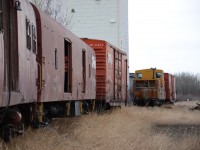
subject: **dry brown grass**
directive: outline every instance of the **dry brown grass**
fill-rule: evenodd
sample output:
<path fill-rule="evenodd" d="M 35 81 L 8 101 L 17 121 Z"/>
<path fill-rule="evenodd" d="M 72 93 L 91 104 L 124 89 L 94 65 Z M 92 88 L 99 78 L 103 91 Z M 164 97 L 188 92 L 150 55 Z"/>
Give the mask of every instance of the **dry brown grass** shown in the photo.
<path fill-rule="evenodd" d="M 187 106 L 174 105 L 176 106 L 166 105 L 160 108 L 156 107 L 134 107 L 132 106 L 120 109 L 113 110 L 111 114 L 105 114 L 101 115 L 93 114 L 85 115 L 80 117 L 60 119 L 56 119 L 48 126 L 44 128 L 36 130 L 28 129 L 24 135 L 13 139 L 11 143 L 7 145 L 0 141 L 0 149 L 9 150 L 81 150 L 132 150 L 158 150 L 156 149 L 165 150 L 186 150 L 190 149 L 197 150 L 200 146 L 200 111 L 190 111 Z M 192 131 L 189 129 L 192 128 Z"/>

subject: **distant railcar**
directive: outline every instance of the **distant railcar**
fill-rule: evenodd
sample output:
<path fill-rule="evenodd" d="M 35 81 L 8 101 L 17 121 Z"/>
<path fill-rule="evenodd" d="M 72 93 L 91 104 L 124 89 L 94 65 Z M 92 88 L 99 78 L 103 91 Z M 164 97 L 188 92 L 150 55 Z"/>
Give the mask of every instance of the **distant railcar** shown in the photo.
<path fill-rule="evenodd" d="M 84 38 L 83 41 L 93 48 L 96 54 L 96 102 L 102 104 L 102 103 L 109 106 L 121 106 L 122 103 L 126 103 L 128 98 L 128 61 L 126 53 L 120 50 L 107 42 L 102 40 L 88 39 Z"/>
<path fill-rule="evenodd" d="M 175 101 L 177 99 L 176 94 L 176 80 L 174 75 L 171 75 L 171 79 L 172 89 L 172 101 Z"/>
<path fill-rule="evenodd" d="M 165 87 L 166 95 L 166 99 L 165 97 L 166 102 L 171 102 L 176 99 L 175 83 L 175 77 L 172 75 L 168 73 L 164 73 Z"/>
<path fill-rule="evenodd" d="M 176 99 L 175 84 L 175 80 L 174 76 L 168 73 L 164 73 L 164 71 L 159 69 L 153 68 L 149 69 L 137 70 L 135 72 L 134 89 L 133 87 L 134 99 L 134 103 L 137 105 L 143 105 L 141 106 L 147 105 L 145 106 L 152 105 L 150 106 L 156 105 L 160 105 L 165 102 L 172 102 Z"/>

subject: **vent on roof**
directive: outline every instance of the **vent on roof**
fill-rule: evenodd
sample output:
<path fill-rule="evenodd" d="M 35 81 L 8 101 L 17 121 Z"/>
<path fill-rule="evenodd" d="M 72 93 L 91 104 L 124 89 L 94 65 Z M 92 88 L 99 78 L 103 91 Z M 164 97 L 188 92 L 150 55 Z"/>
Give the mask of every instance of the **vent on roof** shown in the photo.
<path fill-rule="evenodd" d="M 110 19 L 110 23 L 116 23 L 116 19 L 115 18 L 111 18 L 113 19 Z"/>
<path fill-rule="evenodd" d="M 75 13 L 75 9 L 71 9 L 71 13 Z"/>

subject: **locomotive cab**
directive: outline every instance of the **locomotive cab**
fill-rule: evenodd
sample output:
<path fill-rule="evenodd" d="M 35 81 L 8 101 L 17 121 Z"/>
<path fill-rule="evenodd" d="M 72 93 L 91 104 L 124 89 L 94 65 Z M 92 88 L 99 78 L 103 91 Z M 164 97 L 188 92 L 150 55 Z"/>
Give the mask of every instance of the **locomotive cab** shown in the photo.
<path fill-rule="evenodd" d="M 134 81 L 133 94 L 134 92 L 134 103 L 137 105 L 158 105 L 163 101 L 165 97 L 164 84 L 164 78 L 163 71 L 158 69 L 159 70 L 153 68 L 149 69 L 139 70 L 135 71 L 136 77 Z"/>

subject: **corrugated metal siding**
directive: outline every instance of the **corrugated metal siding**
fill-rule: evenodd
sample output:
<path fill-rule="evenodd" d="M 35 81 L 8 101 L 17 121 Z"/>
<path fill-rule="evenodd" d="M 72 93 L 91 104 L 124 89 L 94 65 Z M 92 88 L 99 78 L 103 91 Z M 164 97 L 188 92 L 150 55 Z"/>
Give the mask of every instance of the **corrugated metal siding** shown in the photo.
<path fill-rule="evenodd" d="M 106 82 L 105 84 L 106 80 L 106 53 L 105 48 L 102 47 L 102 48 L 95 49 L 96 59 L 96 98 L 100 100 L 105 99 L 106 93 Z"/>
<path fill-rule="evenodd" d="M 97 60 L 97 68 L 96 73 L 97 71 L 97 100 L 104 100 L 107 102 L 121 102 L 127 100 L 127 65 L 126 60 L 127 58 L 125 54 L 115 47 L 104 41 L 100 40 L 87 39 L 83 39 L 86 43 L 94 49 L 96 54 Z"/>
<path fill-rule="evenodd" d="M 96 99 L 99 100 L 105 100 L 106 98 L 106 93 L 107 93 L 106 89 L 107 71 L 107 53 L 106 48 L 107 46 L 105 42 L 103 41 L 95 40 L 91 40 L 83 39 L 84 43 L 85 42 L 95 50 L 96 58 Z"/>
<path fill-rule="evenodd" d="M 129 48 L 128 43 L 129 45 L 128 41 L 129 43 L 128 36 L 128 0 L 119 0 L 119 40 L 121 41 L 118 41 L 119 45 L 119 48 L 127 53 L 127 56 L 129 56 Z"/>

